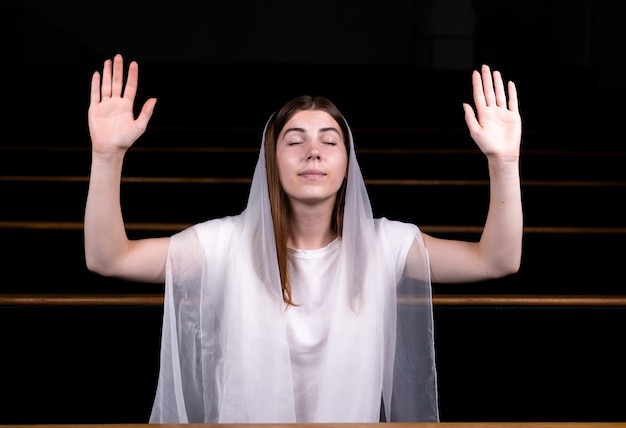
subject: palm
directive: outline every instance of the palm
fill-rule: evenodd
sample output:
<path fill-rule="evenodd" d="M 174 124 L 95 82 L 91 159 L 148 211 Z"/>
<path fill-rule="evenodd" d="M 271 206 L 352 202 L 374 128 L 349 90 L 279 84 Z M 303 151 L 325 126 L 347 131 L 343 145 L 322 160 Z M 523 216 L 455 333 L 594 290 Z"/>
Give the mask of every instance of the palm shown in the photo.
<path fill-rule="evenodd" d="M 492 76 L 488 67 L 483 65 L 482 74 L 474 72 L 472 78 L 476 115 L 469 105 L 464 104 L 466 121 L 472 137 L 484 154 L 488 155 L 511 156 L 518 156 L 521 133 L 521 119 L 519 114 L 516 88 L 512 82 L 508 82 L 508 100 L 500 73 L 496 71 Z"/>
<path fill-rule="evenodd" d="M 138 69 L 137 64 L 133 62 L 129 67 L 127 82 L 122 92 L 123 82 L 122 57 L 117 55 L 111 67 L 111 61 L 106 61 L 101 78 L 99 73 L 95 73 L 92 79 L 91 98 L 88 114 L 89 131 L 92 141 L 93 149 L 100 152 L 108 152 L 128 149 L 145 130 L 152 113 L 156 99 L 147 100 L 137 118 L 134 117 L 133 108 L 137 87 Z"/>

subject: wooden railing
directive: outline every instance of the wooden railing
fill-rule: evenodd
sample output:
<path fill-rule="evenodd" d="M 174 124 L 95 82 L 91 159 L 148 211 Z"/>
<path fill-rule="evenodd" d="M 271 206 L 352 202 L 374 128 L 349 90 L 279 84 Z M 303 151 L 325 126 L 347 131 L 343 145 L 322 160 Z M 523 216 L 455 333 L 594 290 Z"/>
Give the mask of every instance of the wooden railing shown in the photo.
<path fill-rule="evenodd" d="M 435 295 L 432 299 L 434 306 L 563 306 L 567 307 L 576 306 L 626 306 L 626 296 L 588 295 L 495 295 L 450 294 L 452 295 Z M 27 305 L 38 306 L 61 305 L 93 305 L 100 306 L 117 305 L 158 306 L 163 304 L 163 294 L 157 294 L 57 294 L 0 294 L 0 305 Z M 411 297 L 406 295 L 405 300 L 407 304 L 411 304 Z"/>

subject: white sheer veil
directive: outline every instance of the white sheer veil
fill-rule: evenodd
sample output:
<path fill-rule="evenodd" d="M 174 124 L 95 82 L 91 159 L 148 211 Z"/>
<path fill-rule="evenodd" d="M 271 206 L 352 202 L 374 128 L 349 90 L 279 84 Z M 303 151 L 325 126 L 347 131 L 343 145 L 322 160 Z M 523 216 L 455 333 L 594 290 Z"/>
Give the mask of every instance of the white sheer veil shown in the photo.
<path fill-rule="evenodd" d="M 172 236 L 168 258 L 159 380 L 150 423 L 216 422 L 249 423 L 296 423 L 289 352 L 286 336 L 285 311 L 289 310 L 282 301 L 265 161 L 265 130 L 245 210 L 240 215 L 201 223 Z M 357 160 L 351 131 L 342 116 L 348 130 L 349 158 L 343 228 L 336 280 L 341 284 L 333 313 L 322 371 L 315 422 L 374 422 L 380 419 L 388 421 L 438 421 L 432 306 L 427 254 L 417 227 L 408 224 L 404 257 L 411 250 L 412 263 L 419 263 L 423 273 L 420 278 L 410 279 L 398 274 L 398 266 L 404 266 L 404 260 L 397 260 L 390 249 L 392 245 L 380 238 L 363 178 Z"/>

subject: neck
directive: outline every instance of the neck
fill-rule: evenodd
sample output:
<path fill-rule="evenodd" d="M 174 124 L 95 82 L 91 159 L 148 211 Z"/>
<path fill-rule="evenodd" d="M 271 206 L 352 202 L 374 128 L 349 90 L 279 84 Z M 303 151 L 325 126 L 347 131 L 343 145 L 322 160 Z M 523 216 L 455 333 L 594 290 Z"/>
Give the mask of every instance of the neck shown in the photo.
<path fill-rule="evenodd" d="M 306 210 L 304 213 L 297 210 L 292 210 L 292 218 L 290 222 L 290 233 L 287 244 L 290 247 L 296 249 L 316 249 L 325 247 L 337 237 L 336 233 L 331 227 L 332 210 L 323 209 L 321 210 Z"/>

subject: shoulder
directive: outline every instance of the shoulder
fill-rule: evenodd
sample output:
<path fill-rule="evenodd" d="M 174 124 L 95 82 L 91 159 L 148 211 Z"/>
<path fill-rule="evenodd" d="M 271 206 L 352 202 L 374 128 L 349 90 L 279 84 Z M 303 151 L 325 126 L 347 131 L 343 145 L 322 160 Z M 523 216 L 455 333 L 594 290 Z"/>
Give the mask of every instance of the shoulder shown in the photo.
<path fill-rule="evenodd" d="M 392 252 L 396 259 L 404 259 L 412 243 L 417 239 L 421 242 L 421 234 L 418 227 L 414 224 L 395 220 L 391 220 L 384 217 L 375 219 L 375 228 L 379 246 Z"/>
<path fill-rule="evenodd" d="M 414 224 L 390 219 L 383 217 L 374 220 L 376 232 L 379 237 L 395 241 L 407 239 L 412 240 L 419 232 L 419 228 Z"/>
<path fill-rule="evenodd" d="M 394 264 L 395 268 L 396 280 L 399 281 L 404 272 L 409 252 L 415 242 L 421 243 L 422 241 L 420 230 L 415 224 L 396 220 L 390 220 L 383 217 L 375 220 L 376 235 L 378 240 L 379 249 L 392 259 L 389 261 Z"/>
<path fill-rule="evenodd" d="M 241 215 L 237 215 L 235 216 L 228 216 L 212 219 L 207 220 L 203 222 L 192 225 L 189 229 L 193 229 L 198 233 L 204 233 L 208 231 L 221 230 L 232 230 L 237 227 L 237 225 L 241 219 Z"/>
<path fill-rule="evenodd" d="M 171 237 L 170 246 L 170 256 L 174 253 L 204 253 L 205 255 L 214 251 L 222 252 L 225 245 L 233 240 L 240 228 L 239 216 L 230 216 L 222 218 L 213 219 L 192 225 L 178 232 Z"/>
<path fill-rule="evenodd" d="M 200 273 L 205 262 L 210 259 L 213 263 L 219 263 L 228 257 L 230 247 L 237 233 L 239 221 L 238 216 L 233 216 L 209 220 L 189 226 L 171 237 L 168 255 L 169 266 L 175 278 L 192 278 Z"/>
<path fill-rule="evenodd" d="M 240 221 L 240 216 L 228 216 L 223 218 L 212 219 L 190 226 L 174 235 L 173 238 L 180 239 L 185 239 L 189 235 L 193 235 L 201 241 L 212 241 L 222 236 L 227 236 L 237 232 Z"/>

